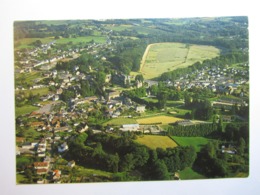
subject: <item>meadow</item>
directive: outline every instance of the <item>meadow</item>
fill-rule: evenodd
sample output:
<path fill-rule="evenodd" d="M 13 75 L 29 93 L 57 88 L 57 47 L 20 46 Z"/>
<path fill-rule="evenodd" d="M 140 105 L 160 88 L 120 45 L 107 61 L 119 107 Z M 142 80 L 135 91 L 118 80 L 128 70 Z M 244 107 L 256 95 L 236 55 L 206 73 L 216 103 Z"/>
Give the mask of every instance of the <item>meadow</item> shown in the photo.
<path fill-rule="evenodd" d="M 142 61 L 140 67 L 140 71 L 144 76 L 145 79 L 150 79 L 155 78 L 159 76 L 165 72 L 174 70 L 178 68 L 184 68 L 189 66 L 197 62 L 201 62 L 207 59 L 209 59 L 219 56 L 220 50 L 212 46 L 198 45 L 187 44 L 181 43 L 157 43 L 149 45 L 148 46 L 143 56 Z"/>
<path fill-rule="evenodd" d="M 142 118 L 136 120 L 138 124 L 157 124 L 155 123 L 162 124 L 162 125 L 174 123 L 179 120 L 183 120 L 183 119 L 175 117 L 168 116 L 164 115 L 160 115 L 158 116 L 154 116 L 150 117 Z"/>
<path fill-rule="evenodd" d="M 116 118 L 112 119 L 104 123 L 103 126 L 109 125 L 113 125 L 118 126 L 125 124 L 136 124 L 137 122 L 135 119 L 131 118 Z"/>
<path fill-rule="evenodd" d="M 176 147 L 178 146 L 176 142 L 175 142 L 170 138 L 168 136 L 164 136 L 148 135 L 142 135 L 144 136 L 140 136 L 136 139 L 136 143 L 137 142 L 146 146 L 152 149 L 160 148 L 164 148 L 163 149 Z"/>
<path fill-rule="evenodd" d="M 180 146 L 193 146 L 195 148 L 196 152 L 199 152 L 203 146 L 207 144 L 208 143 L 210 139 L 202 137 L 182 137 L 172 136 L 172 139 L 176 141 Z"/>
<path fill-rule="evenodd" d="M 15 115 L 16 117 L 24 115 L 30 113 L 39 109 L 38 107 L 30 105 L 25 105 L 21 107 L 15 107 Z"/>

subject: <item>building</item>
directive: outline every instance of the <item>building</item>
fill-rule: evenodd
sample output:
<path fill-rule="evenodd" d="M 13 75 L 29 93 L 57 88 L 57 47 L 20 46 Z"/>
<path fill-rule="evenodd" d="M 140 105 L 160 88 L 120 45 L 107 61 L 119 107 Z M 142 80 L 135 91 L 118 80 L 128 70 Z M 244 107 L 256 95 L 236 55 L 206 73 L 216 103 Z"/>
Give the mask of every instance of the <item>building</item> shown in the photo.
<path fill-rule="evenodd" d="M 120 130 L 125 131 L 139 131 L 140 129 L 139 124 L 126 124 L 122 125 L 122 127 L 120 129 Z"/>

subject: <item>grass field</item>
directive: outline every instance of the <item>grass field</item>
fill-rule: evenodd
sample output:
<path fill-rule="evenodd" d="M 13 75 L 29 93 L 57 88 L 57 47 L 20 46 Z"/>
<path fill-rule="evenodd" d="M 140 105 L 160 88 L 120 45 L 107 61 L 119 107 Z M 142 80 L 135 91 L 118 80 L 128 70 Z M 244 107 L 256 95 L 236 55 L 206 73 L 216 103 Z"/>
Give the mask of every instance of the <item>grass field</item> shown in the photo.
<path fill-rule="evenodd" d="M 104 36 L 87 36 L 85 37 L 69 38 L 65 38 L 57 39 L 56 42 L 58 44 L 65 44 L 71 42 L 74 44 L 80 43 L 89 42 L 93 40 L 94 40 L 94 42 L 98 43 L 102 43 L 106 42 L 106 37 Z"/>
<path fill-rule="evenodd" d="M 136 124 L 137 122 L 135 119 L 131 118 L 115 118 L 113 119 L 112 119 L 104 123 L 103 126 L 110 125 L 116 125 L 131 124 Z"/>
<path fill-rule="evenodd" d="M 20 41 L 15 41 L 14 46 L 15 44 L 15 49 L 29 48 L 34 46 L 30 46 L 30 44 L 31 44 L 37 40 L 39 40 L 44 44 L 51 42 L 55 39 L 51 37 L 47 37 L 49 38 L 25 38 L 18 40 Z"/>
<path fill-rule="evenodd" d="M 145 135 L 143 136 L 139 136 L 136 141 L 137 142 L 146 146 L 152 149 L 161 148 L 165 149 L 171 147 L 177 147 L 178 145 L 172 139 L 167 136 L 161 136 L 149 135 Z"/>
<path fill-rule="evenodd" d="M 193 146 L 195 148 L 196 152 L 199 152 L 203 146 L 207 144 L 209 141 L 209 139 L 202 137 L 182 137 L 172 136 L 173 139 L 181 146 Z"/>
<path fill-rule="evenodd" d="M 102 43 L 106 42 L 106 37 L 98 34 L 95 36 L 91 36 L 72 38 L 61 38 L 56 40 L 56 44 L 65 44 L 71 42 L 74 44 L 89 42 L 93 40 L 97 43 Z M 20 39 L 20 40 L 15 42 L 15 49 L 29 48 L 34 46 L 29 45 L 31 44 L 37 40 L 39 40 L 44 44 L 49 43 L 53 41 L 54 41 L 54 37 L 48 37 L 46 38 L 28 38 Z"/>
<path fill-rule="evenodd" d="M 202 61 L 206 59 L 210 59 L 219 56 L 220 50 L 212 46 L 199 45 L 195 45 L 180 43 L 155 43 L 157 44 L 152 44 L 148 46 L 143 56 L 140 68 L 140 72 L 143 73 L 145 79 L 149 79 L 154 78 L 159 76 L 165 72 L 174 70 L 178 68 L 183 68 L 191 65 L 198 61 Z"/>
<path fill-rule="evenodd" d="M 148 124 L 161 123 L 162 125 L 167 124 L 174 123 L 179 120 L 183 120 L 180 118 L 173 117 L 169 116 L 161 115 L 160 116 L 156 116 L 150 117 L 145 118 L 137 119 L 138 124 Z"/>
<path fill-rule="evenodd" d="M 17 117 L 25 114 L 32 113 L 30 112 L 35 111 L 39 109 L 39 108 L 34 106 L 28 105 L 27 105 L 20 107 L 16 107 L 15 110 L 15 116 Z"/>
<path fill-rule="evenodd" d="M 189 167 L 187 168 L 186 168 L 183 170 L 179 172 L 180 176 L 181 181 L 182 180 L 195 179 L 207 179 L 206 177 L 192 170 L 193 169 Z"/>

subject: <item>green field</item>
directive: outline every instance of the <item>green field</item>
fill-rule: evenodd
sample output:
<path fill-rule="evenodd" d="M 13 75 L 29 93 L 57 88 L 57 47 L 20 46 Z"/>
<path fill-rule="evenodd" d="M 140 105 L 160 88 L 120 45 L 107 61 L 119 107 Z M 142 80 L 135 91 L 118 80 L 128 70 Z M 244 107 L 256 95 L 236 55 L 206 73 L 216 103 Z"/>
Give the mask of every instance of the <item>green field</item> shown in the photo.
<path fill-rule="evenodd" d="M 199 62 L 219 56 L 220 50 L 212 46 L 198 45 L 187 44 L 181 43 L 155 43 L 157 44 L 152 44 L 148 46 L 143 56 L 140 68 L 140 72 L 143 73 L 145 79 L 149 79 L 154 78 L 159 76 L 165 72 L 174 70 L 178 68 L 184 68 L 189 66 L 195 63 L 195 62 Z"/>
<path fill-rule="evenodd" d="M 116 126 L 126 124 L 136 124 L 137 122 L 135 119 L 131 118 L 116 118 L 112 119 L 104 123 L 103 126 L 110 125 L 114 125 Z"/>
<path fill-rule="evenodd" d="M 51 37 L 47 37 L 49 38 L 25 38 L 18 40 L 20 41 L 15 41 L 14 46 L 15 44 L 15 49 L 19 49 L 26 48 L 35 47 L 30 45 L 31 44 L 37 40 L 39 40 L 44 44 L 51 42 L 55 39 Z"/>
<path fill-rule="evenodd" d="M 186 168 L 183 170 L 179 172 L 180 178 L 182 180 L 197 179 L 206 179 L 206 177 L 192 170 L 193 169 L 189 167 L 187 168 Z"/>
<path fill-rule="evenodd" d="M 16 117 L 30 113 L 33 111 L 35 111 L 39 109 L 39 108 L 34 106 L 28 105 L 27 105 L 20 107 L 16 107 L 15 110 L 15 115 Z"/>
<path fill-rule="evenodd" d="M 209 139 L 202 137 L 182 137 L 172 136 L 173 139 L 181 146 L 193 146 L 195 148 L 196 152 L 199 152 L 203 146 L 207 144 L 208 143 L 210 139 Z"/>
<path fill-rule="evenodd" d="M 137 142 L 146 146 L 152 149 L 160 148 L 164 148 L 163 149 L 176 147 L 178 146 L 176 142 L 175 142 L 170 138 L 167 136 L 163 136 L 149 135 L 145 135 L 143 136 L 139 136 L 136 141 Z"/>
<path fill-rule="evenodd" d="M 102 43 L 106 42 L 106 38 L 107 37 L 97 34 L 93 36 L 80 37 L 72 38 L 61 38 L 56 40 L 56 44 L 65 44 L 71 42 L 74 44 L 90 42 L 90 41 L 94 40 L 94 42 L 98 43 Z M 49 43 L 53 41 L 54 41 L 54 37 L 49 37 L 45 38 L 26 38 L 20 39 L 20 40 L 15 42 L 15 49 L 19 49 L 26 48 L 35 47 L 31 45 L 31 44 L 37 40 L 39 40 L 44 44 Z"/>
<path fill-rule="evenodd" d="M 58 44 L 65 44 L 71 42 L 74 44 L 83 43 L 89 42 L 93 40 L 96 43 L 102 43 L 106 42 L 106 37 L 104 36 L 87 36 L 85 37 L 69 38 L 65 38 L 57 39 L 56 42 Z"/>
<path fill-rule="evenodd" d="M 183 120 L 180 118 L 170 116 L 162 115 L 158 115 L 160 116 L 155 116 L 143 118 L 137 119 L 138 124 L 156 124 L 154 123 L 167 124 L 174 123 L 179 120 Z"/>

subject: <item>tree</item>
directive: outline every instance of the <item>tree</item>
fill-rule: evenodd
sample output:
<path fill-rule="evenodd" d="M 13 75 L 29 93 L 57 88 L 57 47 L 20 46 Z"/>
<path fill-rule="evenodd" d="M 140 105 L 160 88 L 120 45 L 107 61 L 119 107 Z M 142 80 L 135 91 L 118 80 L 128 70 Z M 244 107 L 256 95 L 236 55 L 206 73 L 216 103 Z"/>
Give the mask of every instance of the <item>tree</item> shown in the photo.
<path fill-rule="evenodd" d="M 167 91 L 159 91 L 157 95 L 158 103 L 158 108 L 162 109 L 163 108 L 165 107 L 167 102 L 168 96 L 168 95 Z"/>
<path fill-rule="evenodd" d="M 121 166 L 121 171 L 131 171 L 135 166 L 135 162 L 134 155 L 131 153 L 127 153 L 127 154 L 123 156 Z"/>
<path fill-rule="evenodd" d="M 221 133 L 225 133 L 224 132 L 223 120 L 222 117 L 219 117 L 219 120 L 217 126 L 217 131 Z"/>
<path fill-rule="evenodd" d="M 135 81 L 139 81 L 143 82 L 144 80 L 144 78 L 142 74 L 138 74 L 137 76 L 136 74 Z"/>
<path fill-rule="evenodd" d="M 152 171 L 151 172 L 151 179 L 154 180 L 168 180 L 170 179 L 170 175 L 164 161 L 162 160 L 156 160 L 153 165 L 152 167 L 153 167 Z"/>
<path fill-rule="evenodd" d="M 245 140 L 241 137 L 239 140 L 237 150 L 238 154 L 243 155 L 245 151 L 246 145 L 246 144 Z"/>
<path fill-rule="evenodd" d="M 117 153 L 114 155 L 107 155 L 106 161 L 107 163 L 108 169 L 114 173 L 117 173 L 118 171 L 118 167 L 119 161 L 120 159 L 118 154 Z"/>

